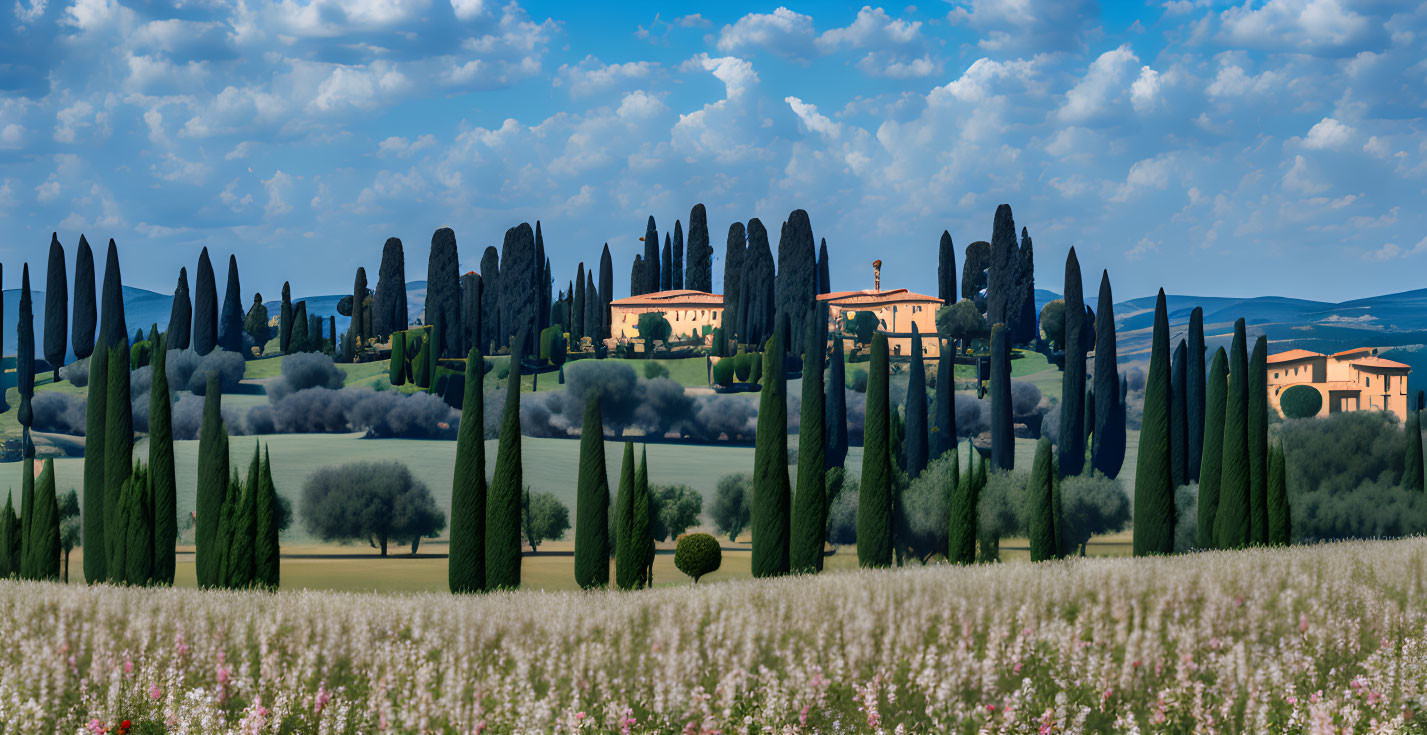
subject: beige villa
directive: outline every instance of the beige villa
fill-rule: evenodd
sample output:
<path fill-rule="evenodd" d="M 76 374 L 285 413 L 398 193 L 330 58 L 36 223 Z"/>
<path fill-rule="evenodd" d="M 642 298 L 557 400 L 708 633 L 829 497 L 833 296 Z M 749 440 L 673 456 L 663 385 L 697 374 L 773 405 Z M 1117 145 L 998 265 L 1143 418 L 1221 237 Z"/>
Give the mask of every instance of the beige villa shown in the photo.
<path fill-rule="evenodd" d="M 1322 407 L 1318 415 L 1357 410 L 1389 411 L 1405 422 L 1408 408 L 1407 383 L 1410 366 L 1378 356 L 1379 348 L 1363 347 L 1327 355 L 1300 349 L 1268 355 L 1267 382 L 1270 406 L 1281 413 L 1280 397 L 1287 388 L 1296 385 L 1307 385 L 1321 393 Z"/>
<path fill-rule="evenodd" d="M 827 303 L 831 330 L 838 331 L 845 318 L 862 311 L 871 311 L 878 319 L 877 332 L 886 335 L 891 357 L 911 357 L 912 328 L 914 324 L 922 337 L 922 353 L 925 358 L 934 359 L 939 357 L 939 344 L 935 319 L 936 311 L 942 304 L 941 299 L 903 289 L 882 290 L 874 288 L 869 290 L 836 292 L 819 295 L 818 300 Z M 848 342 L 844 348 L 851 349 L 850 337 Z"/>
<path fill-rule="evenodd" d="M 611 337 L 617 340 L 630 340 L 638 338 L 638 320 L 641 315 L 648 312 L 661 312 L 672 326 L 672 338 L 704 338 L 721 325 L 723 303 L 721 295 L 693 290 L 682 289 L 650 293 L 614 300 L 610 303 Z"/>

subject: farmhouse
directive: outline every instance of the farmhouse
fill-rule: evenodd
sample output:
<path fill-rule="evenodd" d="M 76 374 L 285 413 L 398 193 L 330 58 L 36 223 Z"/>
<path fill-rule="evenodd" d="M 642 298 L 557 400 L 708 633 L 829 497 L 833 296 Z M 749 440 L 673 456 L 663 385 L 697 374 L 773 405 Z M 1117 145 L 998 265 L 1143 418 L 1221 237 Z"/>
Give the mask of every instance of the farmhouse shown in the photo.
<path fill-rule="evenodd" d="M 636 339 L 638 335 L 638 320 L 642 314 L 650 312 L 662 313 L 671 325 L 673 338 L 690 337 L 703 338 L 720 325 L 723 308 L 722 295 L 693 290 L 681 289 L 650 293 L 614 300 L 610 303 L 611 337 L 618 339 Z"/>
<path fill-rule="evenodd" d="M 1293 386 L 1306 386 L 1318 392 L 1320 397 L 1318 415 L 1356 410 L 1390 411 L 1405 421 L 1408 407 L 1407 383 L 1410 366 L 1378 356 L 1379 348 L 1361 347 L 1327 355 L 1300 349 L 1268 355 L 1267 382 L 1270 405 L 1282 414 L 1281 398 Z"/>
<path fill-rule="evenodd" d="M 940 355 L 935 318 L 936 311 L 942 304 L 941 299 L 903 289 L 883 290 L 875 288 L 869 290 L 836 292 L 819 295 L 818 300 L 827 303 L 831 330 L 839 331 L 846 318 L 855 316 L 858 312 L 869 311 L 877 318 L 876 332 L 886 335 L 891 357 L 911 357 L 912 328 L 914 324 L 922 336 L 922 352 L 924 357 L 934 359 Z"/>

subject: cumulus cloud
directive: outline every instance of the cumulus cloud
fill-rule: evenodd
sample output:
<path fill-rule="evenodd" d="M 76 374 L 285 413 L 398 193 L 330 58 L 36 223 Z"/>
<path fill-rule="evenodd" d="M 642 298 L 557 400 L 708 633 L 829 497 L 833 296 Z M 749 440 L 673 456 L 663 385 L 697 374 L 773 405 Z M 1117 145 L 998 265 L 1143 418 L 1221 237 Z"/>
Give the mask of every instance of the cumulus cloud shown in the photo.
<path fill-rule="evenodd" d="M 1065 103 L 1057 112 L 1060 119 L 1069 122 L 1080 122 L 1105 114 L 1111 104 L 1123 91 L 1125 77 L 1139 60 L 1127 44 L 1103 53 L 1091 64 L 1084 77 L 1066 93 Z"/>
<path fill-rule="evenodd" d="M 1337 49 L 1369 39 L 1375 30 L 1369 20 L 1339 0 L 1270 0 L 1256 8 L 1248 3 L 1225 10 L 1221 15 L 1221 37 L 1223 41 L 1254 48 L 1323 51 Z"/>
<path fill-rule="evenodd" d="M 1352 127 L 1346 125 L 1331 117 L 1326 117 L 1314 125 L 1309 131 L 1302 144 L 1307 148 L 1316 150 L 1341 148 L 1350 141 L 1355 132 Z"/>

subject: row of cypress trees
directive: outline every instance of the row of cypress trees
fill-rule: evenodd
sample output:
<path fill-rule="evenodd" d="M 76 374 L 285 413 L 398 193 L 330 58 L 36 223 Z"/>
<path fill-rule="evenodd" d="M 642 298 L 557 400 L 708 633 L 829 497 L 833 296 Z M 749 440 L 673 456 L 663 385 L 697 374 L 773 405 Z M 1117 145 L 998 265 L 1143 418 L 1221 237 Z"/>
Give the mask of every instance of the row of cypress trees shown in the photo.
<path fill-rule="evenodd" d="M 253 587 L 276 589 L 280 581 L 280 549 L 278 535 L 281 511 L 272 476 L 270 455 L 256 444 L 245 482 L 230 465 L 229 437 L 222 420 L 220 387 L 216 376 L 210 376 L 206 387 L 204 412 L 200 432 L 195 538 L 197 579 L 200 587 L 240 589 Z"/>

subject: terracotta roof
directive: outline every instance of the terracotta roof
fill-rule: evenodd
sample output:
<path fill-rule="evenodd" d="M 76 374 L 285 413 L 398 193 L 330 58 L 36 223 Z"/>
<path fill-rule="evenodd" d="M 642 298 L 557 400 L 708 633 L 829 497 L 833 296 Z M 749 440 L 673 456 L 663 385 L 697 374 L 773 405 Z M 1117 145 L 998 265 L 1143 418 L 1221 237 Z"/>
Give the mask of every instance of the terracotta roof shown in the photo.
<path fill-rule="evenodd" d="M 1353 365 L 1358 366 L 1374 367 L 1392 369 L 1406 369 L 1410 370 L 1410 366 L 1402 363 L 1374 356 L 1371 356 L 1351 361 Z"/>
<path fill-rule="evenodd" d="M 722 295 L 686 289 L 677 289 L 650 293 L 613 300 L 610 306 L 663 306 L 672 308 L 722 306 L 723 300 Z"/>
<path fill-rule="evenodd" d="M 1276 363 L 1287 362 L 1313 358 L 1324 357 L 1323 354 L 1301 349 L 1293 349 L 1284 352 L 1272 354 L 1267 357 L 1267 362 L 1271 364 Z"/>
<path fill-rule="evenodd" d="M 1358 353 L 1361 352 L 1370 352 L 1375 348 L 1367 347 L 1360 347 L 1333 353 L 1330 357 L 1336 358 Z"/>
<path fill-rule="evenodd" d="M 872 305 L 909 302 L 940 303 L 940 299 L 927 295 L 915 293 L 904 288 L 888 290 L 870 290 L 833 292 L 816 296 L 818 300 L 840 305 Z"/>

